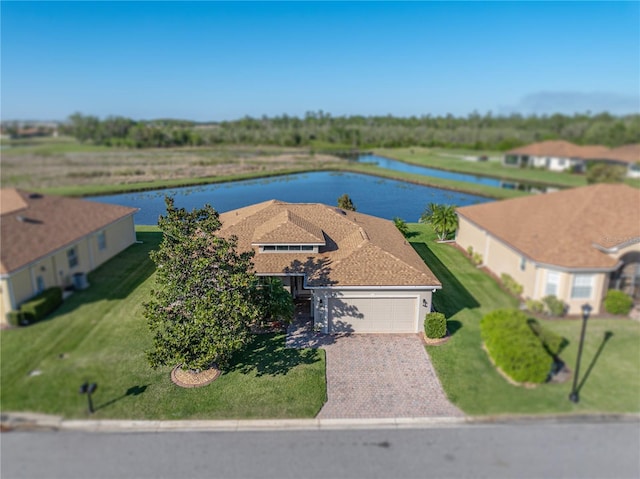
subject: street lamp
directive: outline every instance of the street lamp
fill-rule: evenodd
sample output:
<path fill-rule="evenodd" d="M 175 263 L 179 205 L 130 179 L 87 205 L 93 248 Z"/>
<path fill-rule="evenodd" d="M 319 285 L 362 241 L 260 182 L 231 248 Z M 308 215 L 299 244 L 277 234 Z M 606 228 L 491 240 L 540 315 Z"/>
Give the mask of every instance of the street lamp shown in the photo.
<path fill-rule="evenodd" d="M 585 334 L 587 321 L 592 310 L 592 307 L 586 302 L 581 308 L 583 321 L 579 346 L 576 364 L 575 372 L 574 374 L 572 391 L 569 396 L 569 400 L 575 403 L 579 403 L 579 393 L 577 389 L 577 384 L 579 373 L 579 369 Z"/>
<path fill-rule="evenodd" d="M 86 382 L 81 385 L 79 392 L 81 394 L 86 394 L 88 399 L 88 412 L 92 415 L 94 412 L 93 404 L 92 400 L 91 395 L 97 388 L 97 383 L 90 383 Z"/>

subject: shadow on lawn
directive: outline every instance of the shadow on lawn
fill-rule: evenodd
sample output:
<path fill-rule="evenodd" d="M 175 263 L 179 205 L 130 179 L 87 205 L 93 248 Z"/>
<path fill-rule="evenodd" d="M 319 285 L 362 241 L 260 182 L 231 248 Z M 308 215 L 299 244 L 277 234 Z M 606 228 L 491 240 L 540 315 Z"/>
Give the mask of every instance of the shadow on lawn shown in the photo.
<path fill-rule="evenodd" d="M 159 246 L 162 236 L 161 232 L 141 232 L 137 231 L 136 235 L 138 241 L 142 241 L 142 244 L 134 244 L 88 274 L 89 287 L 85 290 L 75 291 L 69 298 L 65 300 L 59 308 L 40 322 L 52 320 L 61 315 L 66 314 L 85 304 L 106 300 L 114 300 L 126 298 L 129 294 L 150 277 L 155 270 L 155 266 L 149 256 L 150 252 Z"/>
<path fill-rule="evenodd" d="M 95 406 L 95 411 L 106 408 L 119 401 L 127 397 L 132 396 L 137 396 L 144 393 L 147 389 L 149 385 L 148 385 L 130 387 L 124 394 L 120 396 L 110 400 L 96 407 Z"/>
<path fill-rule="evenodd" d="M 614 334 L 610 331 L 606 331 L 598 349 L 587 369 L 577 388 L 577 392 L 580 393 L 580 392 L 591 373 L 594 367 L 606 344 L 609 340 Z"/>
<path fill-rule="evenodd" d="M 415 249 L 442 284 L 442 291 L 436 292 L 433 296 L 433 302 L 438 312 L 444 313 L 447 318 L 451 317 L 460 311 L 466 308 L 472 309 L 481 306 L 477 301 L 459 281 L 455 276 L 437 257 L 429 248 L 425 243 L 411 243 Z"/>
<path fill-rule="evenodd" d="M 236 354 L 232 360 L 229 369 L 222 374 L 226 374 L 236 371 L 246 374 L 254 372 L 258 377 L 268 375 L 272 376 L 285 375 L 293 368 L 302 364 L 312 364 L 320 361 L 320 354 L 318 350 L 312 349 L 292 349 L 286 348 L 284 335 L 279 334 L 265 334 L 257 335 L 244 351 Z"/>

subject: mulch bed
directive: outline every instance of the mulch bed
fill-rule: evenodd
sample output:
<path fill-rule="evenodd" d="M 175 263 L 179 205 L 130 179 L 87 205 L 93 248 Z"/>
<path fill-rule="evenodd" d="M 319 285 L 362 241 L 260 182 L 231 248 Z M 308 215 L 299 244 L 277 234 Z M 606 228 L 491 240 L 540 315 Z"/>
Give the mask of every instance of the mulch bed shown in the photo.
<path fill-rule="evenodd" d="M 427 337 L 425 333 L 423 332 L 421 336 L 424 344 L 430 346 L 440 345 L 445 343 L 449 341 L 450 340 L 452 336 L 450 334 L 448 330 L 443 338 L 431 338 Z"/>
<path fill-rule="evenodd" d="M 174 384 L 184 388 L 192 388 L 206 386 L 212 382 L 220 376 L 221 372 L 218 368 L 214 367 L 198 372 L 187 370 L 183 370 L 179 364 L 171 370 L 171 379 Z"/>

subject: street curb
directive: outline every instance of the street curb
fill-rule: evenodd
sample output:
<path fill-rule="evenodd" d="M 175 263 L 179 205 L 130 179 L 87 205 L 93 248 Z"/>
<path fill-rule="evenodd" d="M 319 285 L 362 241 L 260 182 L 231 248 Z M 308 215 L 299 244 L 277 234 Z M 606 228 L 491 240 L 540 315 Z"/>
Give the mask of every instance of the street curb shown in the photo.
<path fill-rule="evenodd" d="M 180 431 L 207 432 L 272 431 L 276 430 L 291 431 L 331 430 L 441 428 L 445 427 L 476 426 L 523 425 L 536 423 L 559 424 L 617 422 L 633 422 L 640 423 L 640 414 L 557 415 L 551 416 L 515 416 L 439 417 L 397 418 L 327 419 L 239 420 L 175 420 L 171 421 L 151 420 L 66 420 L 59 416 L 28 413 L 3 413 L 1 417 L 1 430 L 6 432 L 13 430 L 34 430 L 139 433 Z"/>

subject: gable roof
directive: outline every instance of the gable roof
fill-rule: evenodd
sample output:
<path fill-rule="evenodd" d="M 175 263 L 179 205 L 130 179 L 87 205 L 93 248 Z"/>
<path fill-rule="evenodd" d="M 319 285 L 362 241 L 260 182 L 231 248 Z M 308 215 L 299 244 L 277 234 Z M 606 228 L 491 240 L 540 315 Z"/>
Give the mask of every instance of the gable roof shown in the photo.
<path fill-rule="evenodd" d="M 551 193 L 458 208 L 457 213 L 536 262 L 565 268 L 586 269 L 613 268 L 618 261 L 602 251 L 640 240 L 640 190 L 623 184 L 599 184 Z"/>
<path fill-rule="evenodd" d="M 31 193 L 12 188 L 0 190 L 0 274 L 6 274 L 20 269 L 35 261 L 71 244 L 88 235 L 99 231 L 113 222 L 135 213 L 138 209 L 66 197 Z"/>
<path fill-rule="evenodd" d="M 288 203 L 273 200 L 220 214 L 222 225 L 220 235 L 227 237 L 234 235 L 238 238 L 238 249 L 244 251 L 255 249 L 256 244 L 272 243 L 283 244 L 294 244 L 323 243 L 316 255 L 307 251 L 296 251 L 269 253 L 257 253 L 253 259 L 256 272 L 264 275 L 305 274 L 309 287 L 388 286 L 413 286 L 440 287 L 440 282 L 405 239 L 392 222 L 372 216 L 315 203 Z"/>
<path fill-rule="evenodd" d="M 611 148 L 609 158 L 615 160 L 622 161 L 630 163 L 636 163 L 640 162 L 640 144 L 632 144 L 630 145 L 626 145 L 612 149 Z"/>

